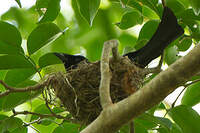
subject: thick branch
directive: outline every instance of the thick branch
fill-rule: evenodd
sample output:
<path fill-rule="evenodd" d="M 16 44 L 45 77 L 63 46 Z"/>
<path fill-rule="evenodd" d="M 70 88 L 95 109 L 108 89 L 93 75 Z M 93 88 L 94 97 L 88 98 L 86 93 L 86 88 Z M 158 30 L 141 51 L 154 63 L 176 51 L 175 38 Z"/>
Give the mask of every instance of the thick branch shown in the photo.
<path fill-rule="evenodd" d="M 200 45 L 197 45 L 189 54 L 179 59 L 166 70 L 159 73 L 156 77 L 135 93 L 127 98 L 115 104 L 114 104 L 108 108 L 104 109 L 97 119 L 81 132 L 82 133 L 113 133 L 117 131 L 122 125 L 130 121 L 131 119 L 136 117 L 152 107 L 157 104 L 173 91 L 179 86 L 189 79 L 194 75 L 200 71 Z"/>
<path fill-rule="evenodd" d="M 104 46 L 101 59 L 101 78 L 99 90 L 100 96 L 101 105 L 103 109 L 106 107 L 107 107 L 112 104 L 112 101 L 110 95 L 110 85 L 111 73 L 109 67 L 109 58 L 110 60 L 109 56 L 112 49 L 113 49 L 114 59 L 117 59 L 119 56 L 117 52 L 117 47 L 118 43 L 117 40 L 111 40 L 106 42 L 105 41 Z"/>

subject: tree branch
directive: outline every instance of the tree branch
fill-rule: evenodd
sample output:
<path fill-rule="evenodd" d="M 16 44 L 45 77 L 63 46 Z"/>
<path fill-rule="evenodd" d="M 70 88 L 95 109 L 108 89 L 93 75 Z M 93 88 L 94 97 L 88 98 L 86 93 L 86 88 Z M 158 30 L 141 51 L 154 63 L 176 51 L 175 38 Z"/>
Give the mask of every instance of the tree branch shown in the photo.
<path fill-rule="evenodd" d="M 84 129 L 81 133 L 113 133 L 117 131 L 124 124 L 128 122 L 132 119 L 136 117 L 152 107 L 157 104 L 173 91 L 179 86 L 186 82 L 188 80 L 194 75 L 200 71 L 200 45 L 198 45 L 185 56 L 181 58 L 171 65 L 164 71 L 160 73 L 153 79 L 142 88 L 140 89 L 132 95 L 125 99 L 104 109 L 103 110 L 97 119 L 91 123 L 88 127 Z"/>
<path fill-rule="evenodd" d="M 34 91 L 42 89 L 47 85 L 48 81 L 44 81 L 43 83 L 36 84 L 36 85 L 23 88 L 17 88 L 11 87 L 1 80 L 0 79 L 0 84 L 2 84 L 7 90 L 4 92 L 0 93 L 0 98 L 4 96 L 9 95 L 11 93 L 21 92 L 25 92 Z"/>
<path fill-rule="evenodd" d="M 109 58 L 110 60 L 109 56 L 112 49 L 113 49 L 113 53 L 114 59 L 118 59 L 119 57 L 119 53 L 118 55 L 117 48 L 118 44 L 117 40 L 111 40 L 106 42 L 105 41 L 104 46 L 101 59 L 101 78 L 99 90 L 100 96 L 101 105 L 103 109 L 109 106 L 110 105 L 112 105 L 112 101 L 110 95 L 110 87 L 111 73 L 109 67 Z"/>

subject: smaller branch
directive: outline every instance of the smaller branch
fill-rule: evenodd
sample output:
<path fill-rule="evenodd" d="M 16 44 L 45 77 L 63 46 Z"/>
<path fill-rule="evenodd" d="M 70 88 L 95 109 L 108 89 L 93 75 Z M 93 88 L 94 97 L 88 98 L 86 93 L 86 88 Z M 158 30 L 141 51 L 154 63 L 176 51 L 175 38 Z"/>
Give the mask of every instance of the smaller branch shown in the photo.
<path fill-rule="evenodd" d="M 184 85 L 185 88 L 191 85 L 200 81 L 200 79 L 196 79 L 198 80 L 195 80 L 191 82 Z"/>
<path fill-rule="evenodd" d="M 130 133 L 134 133 L 134 121 L 133 120 L 129 123 L 130 127 Z"/>
<path fill-rule="evenodd" d="M 164 8 L 166 5 L 165 0 L 162 0 L 162 4 Z"/>
<path fill-rule="evenodd" d="M 40 117 L 40 119 L 45 118 L 54 117 L 58 119 L 70 120 L 72 119 L 69 119 L 66 117 L 60 115 L 54 114 L 42 114 L 34 112 L 26 111 L 22 111 L 20 112 L 14 111 L 12 116 L 14 117 L 14 116 L 22 114 L 20 115 L 26 115 L 30 114 L 35 115 Z"/>
<path fill-rule="evenodd" d="M 143 74 L 146 75 L 152 73 L 159 73 L 163 70 L 161 69 L 164 57 L 164 53 L 162 53 L 161 58 L 159 62 L 158 66 L 157 66 L 153 68 L 147 68 L 143 69 Z"/>
<path fill-rule="evenodd" d="M 0 79 L 0 84 L 2 84 L 7 90 L 4 92 L 0 93 L 0 98 L 4 96 L 6 96 L 10 94 L 10 93 L 21 92 L 25 92 L 34 91 L 42 89 L 47 85 L 47 81 L 45 81 L 42 83 L 37 84 L 33 86 L 29 86 L 24 88 L 17 88 L 11 87 L 1 80 Z"/>
<path fill-rule="evenodd" d="M 186 88 L 187 87 L 183 88 L 183 89 L 176 98 L 174 102 L 172 103 L 172 107 L 170 108 L 174 108 L 175 104 L 179 98 Z"/>
<path fill-rule="evenodd" d="M 115 48 L 119 45 L 118 44 L 117 40 L 111 40 L 104 43 L 104 44 L 101 60 L 101 78 L 99 90 L 100 96 L 101 105 L 103 109 L 107 107 L 112 104 L 112 101 L 110 95 L 110 87 L 111 73 L 109 67 L 109 58 L 110 60 L 109 56 L 112 48 L 113 50 L 113 54 L 115 59 L 117 59 L 119 56 L 117 52 L 117 48 Z"/>

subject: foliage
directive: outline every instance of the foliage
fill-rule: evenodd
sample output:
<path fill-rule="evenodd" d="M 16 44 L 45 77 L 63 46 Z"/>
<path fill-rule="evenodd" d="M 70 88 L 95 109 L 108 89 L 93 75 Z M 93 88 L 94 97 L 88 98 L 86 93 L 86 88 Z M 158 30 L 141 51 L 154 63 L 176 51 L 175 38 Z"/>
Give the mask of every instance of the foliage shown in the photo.
<path fill-rule="evenodd" d="M 0 80 L 4 80 L 9 85 L 15 87 L 21 87 L 33 85 L 50 72 L 63 70 L 63 66 L 60 67 L 61 62 L 51 53 L 58 52 L 73 54 L 82 53 L 91 61 L 99 60 L 101 54 L 103 42 L 110 39 L 115 38 L 120 41 L 119 52 L 123 53 L 124 49 L 131 48 L 136 50 L 144 46 L 154 33 L 160 21 L 163 9 L 162 4 L 157 0 L 83 0 L 71 0 L 71 6 L 74 12 L 60 12 L 60 0 L 37 0 L 34 6 L 28 9 L 15 7 L 11 7 L 8 11 L 1 15 L 0 26 Z M 190 80 L 195 83 L 185 86 L 186 90 L 182 99 L 181 105 L 171 108 L 166 104 L 161 103 L 144 114 L 134 120 L 136 133 L 146 133 L 153 130 L 162 133 L 187 133 L 192 132 L 196 133 L 200 132 L 199 124 L 200 122 L 200 116 L 192 107 L 200 102 L 199 82 L 196 82 L 200 77 L 196 76 Z M 13 110 L 26 110 L 38 113 L 43 113 L 50 114 L 43 99 L 41 92 L 19 93 L 11 94 L 0 99 L 0 132 L 15 132 L 26 133 L 28 124 L 35 121 L 32 125 L 38 130 L 42 132 L 70 132 L 68 133 L 76 132 L 80 129 L 80 125 L 71 123 L 68 121 L 55 118 L 38 119 L 35 115 L 27 115 L 27 117 L 21 117 L 12 116 Z M 196 0 L 166 0 L 166 5 L 172 9 L 177 17 L 179 24 L 185 29 L 185 34 L 168 46 L 164 53 L 164 63 L 170 65 L 182 55 L 178 53 L 187 51 L 190 47 L 197 44 L 200 40 L 200 3 Z M 70 115 L 57 105 L 50 105 L 53 111 L 65 116 Z M 158 117 L 153 114 L 158 110 L 167 111 L 168 117 Z M 123 133 L 128 133 L 128 126 L 126 125 L 118 132 Z M 156 73 L 145 80 L 148 82 L 156 76 Z M 0 92 L 6 91 L 4 87 L 0 85 Z M 133 30 L 138 30 L 135 26 L 141 28 L 139 34 Z M 22 6 L 20 0 L 15 0 L 20 7 Z M 48 131 L 46 128 L 48 125 Z"/>

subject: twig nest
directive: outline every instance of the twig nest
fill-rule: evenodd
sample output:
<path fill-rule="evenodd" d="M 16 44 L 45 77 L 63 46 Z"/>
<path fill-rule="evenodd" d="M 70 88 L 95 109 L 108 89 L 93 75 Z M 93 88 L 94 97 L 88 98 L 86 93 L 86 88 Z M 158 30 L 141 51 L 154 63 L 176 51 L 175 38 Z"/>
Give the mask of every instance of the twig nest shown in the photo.
<path fill-rule="evenodd" d="M 100 62 L 91 63 L 87 63 L 84 61 L 79 64 L 77 68 L 69 70 L 66 74 L 59 73 L 54 76 L 57 77 L 53 80 L 52 85 L 54 89 L 56 95 L 62 102 L 66 110 L 70 112 L 74 119 L 82 123 L 87 124 L 91 123 L 95 119 L 96 119 L 102 110 L 100 103 L 99 90 L 100 81 L 101 77 L 100 70 Z M 113 103 L 115 103 L 127 97 L 131 94 L 138 90 L 142 85 L 144 76 L 142 73 L 142 69 L 134 65 L 128 58 L 122 57 L 119 61 L 115 61 L 112 59 L 110 59 L 110 69 L 112 73 L 112 77 L 110 87 L 110 93 Z"/>

